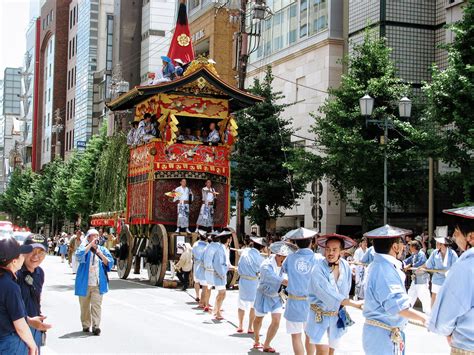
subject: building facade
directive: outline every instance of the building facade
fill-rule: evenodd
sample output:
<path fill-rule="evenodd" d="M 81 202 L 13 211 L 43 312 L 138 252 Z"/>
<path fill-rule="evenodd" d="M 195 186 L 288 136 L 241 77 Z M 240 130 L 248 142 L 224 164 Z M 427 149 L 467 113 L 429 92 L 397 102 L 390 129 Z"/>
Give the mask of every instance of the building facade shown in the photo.
<path fill-rule="evenodd" d="M 15 167 L 20 167 L 23 163 L 21 153 L 21 149 L 23 145 L 23 123 L 21 105 L 22 68 L 5 68 L 4 72 L 3 81 L 0 85 L 0 181 L 0 192 L 4 191 L 9 180 L 9 177 Z"/>
<path fill-rule="evenodd" d="M 222 79 L 228 83 L 233 85 L 237 85 L 235 34 L 239 31 L 239 24 L 236 9 L 232 7 L 232 2 L 225 8 L 218 8 L 219 5 L 213 2 L 200 0 L 198 1 L 188 1 L 188 8 L 190 31 L 196 58 L 201 55 L 206 56 L 212 59 L 216 62 L 216 69 Z"/>
<path fill-rule="evenodd" d="M 341 61 L 345 52 L 344 23 L 346 0 L 320 0 L 309 2 L 305 0 L 272 2 L 271 10 L 273 15 L 262 23 L 260 43 L 250 55 L 248 67 L 246 86 L 250 86 L 255 78 L 263 78 L 266 66 L 271 65 L 274 78 L 273 87 L 276 92 L 281 91 L 285 97 L 283 102 L 294 104 L 285 110 L 284 115 L 291 118 L 296 133 L 292 138 L 294 143 L 306 147 L 311 146 L 314 137 L 310 129 L 315 120 L 309 114 L 316 112 L 328 96 L 327 89 L 339 86 L 343 67 Z M 345 206 L 332 191 L 330 185 L 325 181 L 315 181 L 306 188 L 310 192 L 301 199 L 293 209 L 285 211 L 285 217 L 279 219 L 268 229 L 279 231 L 291 228 L 302 227 L 315 229 L 322 233 L 343 232 L 350 226 L 360 224 L 359 219 L 345 215 Z"/>
<path fill-rule="evenodd" d="M 74 148 L 74 134 L 75 132 L 74 127 L 76 100 L 76 93 L 77 71 L 76 63 L 77 57 L 77 48 L 78 12 L 79 12 L 78 5 L 78 0 L 72 0 L 69 5 L 68 28 L 68 48 L 67 74 L 66 78 L 67 82 L 66 87 L 67 88 L 66 95 L 66 104 L 64 131 L 65 136 L 64 138 L 65 144 L 64 149 L 65 159 L 68 159 L 71 155 Z"/>
<path fill-rule="evenodd" d="M 37 74 L 38 82 L 37 88 L 38 92 L 37 97 L 38 105 L 34 108 L 37 118 L 34 133 L 36 137 L 36 169 L 39 170 L 57 156 L 62 157 L 63 138 L 64 134 L 61 128 L 66 110 L 66 81 L 68 46 L 69 0 L 62 1 L 58 0 L 47 0 L 42 3 L 40 14 L 41 14 L 40 31 L 39 69 Z"/>
<path fill-rule="evenodd" d="M 148 73 L 154 73 L 162 67 L 162 63 L 161 56 L 167 56 L 172 36 L 172 30 L 175 25 L 178 2 L 165 0 L 143 0 L 141 19 L 141 39 L 140 62 L 140 80 L 142 84 L 148 83 Z"/>
<path fill-rule="evenodd" d="M 446 25 L 462 19 L 462 5 L 465 0 L 420 0 L 416 1 L 404 0 L 368 0 L 366 1 L 349 1 L 349 12 L 348 35 L 350 43 L 357 43 L 363 40 L 365 29 L 370 28 L 380 35 L 386 38 L 388 46 L 392 48 L 391 55 L 398 71 L 398 75 L 406 82 L 411 84 L 415 89 L 421 88 L 423 81 L 431 81 L 431 68 L 434 63 L 441 68 L 445 68 L 447 64 L 447 52 L 439 46 L 453 41 L 453 33 L 446 29 Z"/>
<path fill-rule="evenodd" d="M 95 104 L 94 92 L 102 80 L 94 84 L 95 72 L 103 72 L 103 87 L 107 86 L 106 81 L 110 81 L 112 66 L 112 45 L 113 19 L 114 5 L 113 0 L 78 0 L 76 67 L 75 74 L 75 89 L 74 126 L 72 142 L 75 148 L 82 149 L 93 134 L 98 133 L 99 127 L 103 119 L 104 113 Z"/>

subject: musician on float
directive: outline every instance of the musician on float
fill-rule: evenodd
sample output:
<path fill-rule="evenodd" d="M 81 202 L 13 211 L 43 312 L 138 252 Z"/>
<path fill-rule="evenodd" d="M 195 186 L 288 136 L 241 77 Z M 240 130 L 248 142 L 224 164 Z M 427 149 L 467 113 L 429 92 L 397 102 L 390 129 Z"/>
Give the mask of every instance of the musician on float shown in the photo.
<path fill-rule="evenodd" d="M 200 211 L 196 225 L 196 231 L 201 227 L 210 228 L 213 232 L 214 212 L 214 204 L 217 194 L 216 190 L 212 186 L 212 182 L 209 178 L 205 183 L 205 187 L 202 190 L 202 203 Z"/>
<path fill-rule="evenodd" d="M 182 228 L 185 229 L 187 233 L 190 233 L 189 226 L 189 222 L 190 204 L 193 200 L 193 196 L 192 192 L 186 185 L 187 183 L 184 177 L 180 182 L 180 186 L 174 189 L 175 194 L 173 202 L 178 202 L 177 207 L 177 228 L 176 232 L 180 232 Z"/>

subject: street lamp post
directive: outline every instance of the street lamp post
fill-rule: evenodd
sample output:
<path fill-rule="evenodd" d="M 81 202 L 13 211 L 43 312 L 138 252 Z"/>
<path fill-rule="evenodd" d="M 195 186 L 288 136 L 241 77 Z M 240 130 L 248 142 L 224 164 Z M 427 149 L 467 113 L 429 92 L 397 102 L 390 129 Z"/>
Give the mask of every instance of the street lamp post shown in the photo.
<path fill-rule="evenodd" d="M 388 115 L 385 115 L 383 120 L 374 120 L 366 119 L 366 123 L 373 123 L 378 125 L 379 127 L 383 125 L 384 133 L 383 139 L 384 149 L 384 190 L 383 213 L 383 219 L 384 225 L 388 223 L 388 151 L 387 147 L 388 139 L 388 129 L 390 124 Z M 372 114 L 375 100 L 370 95 L 366 94 L 361 98 L 359 100 L 360 109 L 362 115 L 369 118 Z M 399 114 L 401 118 L 409 118 L 411 115 L 411 100 L 404 96 L 399 102 Z"/>

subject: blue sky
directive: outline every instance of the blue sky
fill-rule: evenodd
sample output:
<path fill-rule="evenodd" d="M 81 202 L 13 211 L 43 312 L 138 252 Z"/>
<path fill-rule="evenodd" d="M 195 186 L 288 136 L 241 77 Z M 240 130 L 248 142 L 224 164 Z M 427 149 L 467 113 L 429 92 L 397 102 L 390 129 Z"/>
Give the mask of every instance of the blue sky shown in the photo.
<path fill-rule="evenodd" d="M 3 74 L 5 67 L 18 67 L 23 65 L 23 60 L 26 49 L 26 31 L 29 21 L 29 0 L 0 0 L 0 79 L 3 79 Z"/>

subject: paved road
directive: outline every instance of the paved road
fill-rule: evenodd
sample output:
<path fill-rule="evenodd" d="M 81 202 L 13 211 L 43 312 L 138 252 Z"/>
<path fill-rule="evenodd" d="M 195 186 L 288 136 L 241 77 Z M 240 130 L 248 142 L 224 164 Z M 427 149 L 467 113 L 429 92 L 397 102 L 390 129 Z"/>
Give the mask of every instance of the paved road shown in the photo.
<path fill-rule="evenodd" d="M 111 291 L 103 297 L 102 335 L 98 337 L 87 335 L 81 332 L 80 316 L 78 299 L 74 295 L 74 277 L 68 265 L 61 263 L 59 257 L 48 256 L 43 265 L 46 275 L 46 283 L 43 296 L 43 310 L 54 327 L 48 333 L 47 346 L 42 350 L 43 355 L 66 354 L 157 354 L 185 353 L 192 354 L 259 354 L 260 352 L 251 349 L 253 343 L 248 334 L 235 334 L 237 319 L 236 311 L 237 291 L 228 291 L 224 306 L 226 320 L 219 322 L 213 320 L 211 316 L 196 308 L 197 305 L 193 298 L 193 290 L 186 292 L 149 286 L 144 283 L 145 275 L 131 275 L 131 280 L 119 280 L 115 272 L 110 273 L 110 281 Z M 427 354 L 449 354 L 449 350 L 444 338 L 427 332 L 424 328 L 408 325 L 406 355 Z M 344 337 L 341 350 L 336 354 L 362 354 L 361 338 L 363 319 L 361 311 L 350 309 L 351 315 L 356 322 Z M 273 345 L 281 354 L 291 354 L 291 342 L 289 336 L 285 334 L 283 321 Z M 263 327 L 265 331 L 268 324 L 266 319 Z"/>

